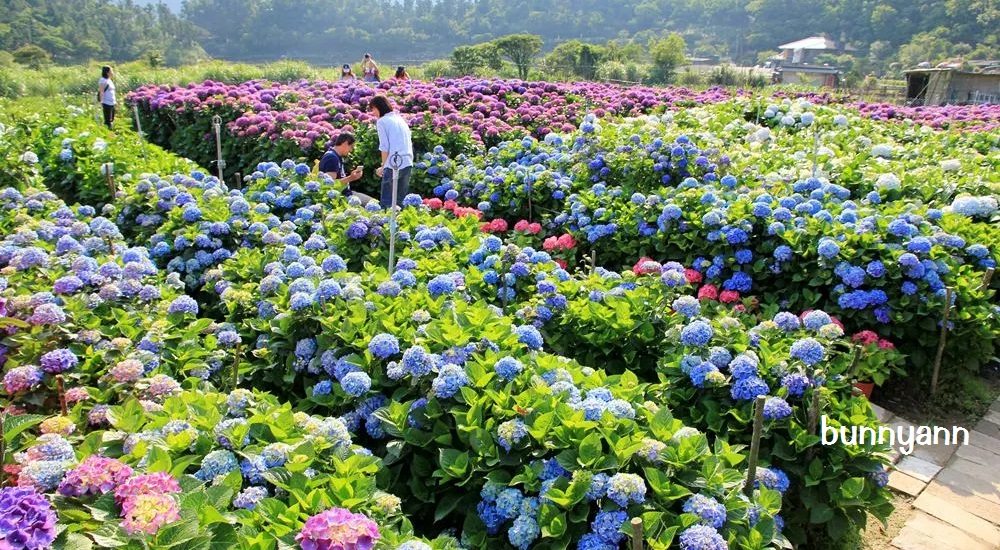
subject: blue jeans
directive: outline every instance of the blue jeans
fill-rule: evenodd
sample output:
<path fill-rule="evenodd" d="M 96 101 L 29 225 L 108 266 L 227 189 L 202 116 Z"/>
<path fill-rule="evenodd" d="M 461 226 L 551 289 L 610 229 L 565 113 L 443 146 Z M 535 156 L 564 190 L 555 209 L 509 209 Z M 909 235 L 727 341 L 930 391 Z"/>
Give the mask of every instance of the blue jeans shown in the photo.
<path fill-rule="evenodd" d="M 383 172 L 381 188 L 381 197 L 380 204 L 384 210 L 392 205 L 392 168 L 385 168 Z M 396 205 L 401 204 L 403 199 L 409 192 L 409 183 L 413 166 L 410 166 L 400 169 L 397 184 L 397 200 Z"/>

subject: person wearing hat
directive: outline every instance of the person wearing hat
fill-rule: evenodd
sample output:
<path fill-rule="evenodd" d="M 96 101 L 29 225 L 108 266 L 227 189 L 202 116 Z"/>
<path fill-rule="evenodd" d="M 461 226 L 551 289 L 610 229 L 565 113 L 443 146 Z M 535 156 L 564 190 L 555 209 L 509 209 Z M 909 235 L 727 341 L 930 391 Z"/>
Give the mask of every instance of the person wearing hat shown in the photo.
<path fill-rule="evenodd" d="M 410 78 L 406 71 L 404 66 L 398 66 L 395 73 L 394 78 L 397 80 L 409 80 Z"/>
<path fill-rule="evenodd" d="M 343 81 L 351 81 L 358 80 L 356 76 L 353 72 L 351 66 L 348 64 L 344 64 L 342 67 L 342 74 L 340 80 Z"/>

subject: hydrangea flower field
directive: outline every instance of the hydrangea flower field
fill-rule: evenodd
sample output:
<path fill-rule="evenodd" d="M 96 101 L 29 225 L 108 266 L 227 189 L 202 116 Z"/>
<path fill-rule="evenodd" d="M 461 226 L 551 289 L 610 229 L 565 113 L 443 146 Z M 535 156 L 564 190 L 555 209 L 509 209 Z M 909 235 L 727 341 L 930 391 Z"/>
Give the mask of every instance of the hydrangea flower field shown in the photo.
<path fill-rule="evenodd" d="M 886 446 L 821 445 L 816 424 L 878 426 L 872 410 L 853 382 L 929 376 L 946 295 L 952 298 L 945 376 L 971 375 L 993 355 L 1000 316 L 987 274 L 997 260 L 998 107 L 921 109 L 849 104 L 827 96 L 763 97 L 740 93 L 467 79 L 380 85 L 381 90 L 338 83 L 204 83 L 183 88 L 147 87 L 131 95 L 150 145 L 126 129 L 112 135 L 80 108 L 25 111 L 0 105 L 0 304 L 3 424 L 0 544 L 15 548 L 148 548 L 459 549 L 619 549 L 640 540 L 644 548 L 702 550 L 808 547 L 890 515 Z M 311 164 L 338 132 L 358 134 L 357 163 L 371 166 L 376 143 L 364 103 L 377 91 L 389 94 L 409 119 L 421 160 L 398 215 L 346 199 Z M 224 154 L 240 185 L 208 175 L 215 152 L 211 118 L 224 120 Z M 752 484 L 747 483 L 757 398 L 763 398 L 763 434 Z"/>

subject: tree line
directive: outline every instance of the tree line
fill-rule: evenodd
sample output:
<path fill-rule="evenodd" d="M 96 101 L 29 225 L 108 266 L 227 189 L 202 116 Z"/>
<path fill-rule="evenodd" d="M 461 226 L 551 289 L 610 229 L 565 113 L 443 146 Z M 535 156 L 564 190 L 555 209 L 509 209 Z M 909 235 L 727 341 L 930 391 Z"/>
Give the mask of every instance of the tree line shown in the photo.
<path fill-rule="evenodd" d="M 591 45 L 575 58 L 573 73 L 590 74 L 597 70 L 601 55 L 618 58 L 639 55 L 656 66 L 654 47 L 673 33 L 682 38 L 689 56 L 729 59 L 749 65 L 774 52 L 777 45 L 820 33 L 850 46 L 858 71 L 879 73 L 923 61 L 935 62 L 954 57 L 983 59 L 1000 57 L 1000 3 L 991 0 L 185 0 L 179 15 L 162 4 L 139 6 L 128 0 L 9 0 L 0 5 L 0 48 L 25 63 L 77 63 L 89 60 L 125 61 L 144 58 L 175 64 L 206 56 L 230 60 L 265 61 L 292 58 L 330 66 L 358 59 L 367 50 L 378 59 L 416 61 L 454 57 L 469 57 L 466 49 L 510 35 L 532 35 L 542 41 L 538 49 L 550 52 L 566 43 Z"/>

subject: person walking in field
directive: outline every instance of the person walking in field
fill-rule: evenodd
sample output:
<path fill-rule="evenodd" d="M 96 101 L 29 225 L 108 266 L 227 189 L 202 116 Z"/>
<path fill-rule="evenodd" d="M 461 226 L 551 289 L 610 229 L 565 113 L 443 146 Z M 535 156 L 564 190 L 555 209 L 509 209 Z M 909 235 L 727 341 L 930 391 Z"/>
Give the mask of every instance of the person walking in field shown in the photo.
<path fill-rule="evenodd" d="M 97 98 L 102 107 L 104 124 L 111 130 L 114 122 L 116 107 L 116 88 L 113 80 L 114 72 L 111 66 L 102 66 L 101 77 L 98 82 L 98 89 Z"/>
<path fill-rule="evenodd" d="M 324 154 L 320 161 L 319 171 L 327 174 L 336 181 L 346 185 L 341 192 L 344 197 L 357 197 L 363 205 L 374 202 L 374 198 L 351 189 L 350 184 L 363 176 L 363 166 L 359 165 L 354 168 L 350 174 L 346 173 L 343 160 L 353 151 L 356 141 L 355 136 L 348 132 L 342 132 L 334 139 L 332 148 Z"/>
<path fill-rule="evenodd" d="M 387 98 L 383 95 L 375 95 L 368 104 L 368 111 L 377 118 L 376 127 L 379 140 L 379 149 L 381 156 L 381 164 L 374 173 L 382 179 L 380 204 L 383 208 L 396 207 L 409 192 L 409 184 L 413 163 L 413 151 L 410 128 L 399 112 L 395 111 Z M 393 200 L 393 167 L 398 169 L 395 204 Z"/>

